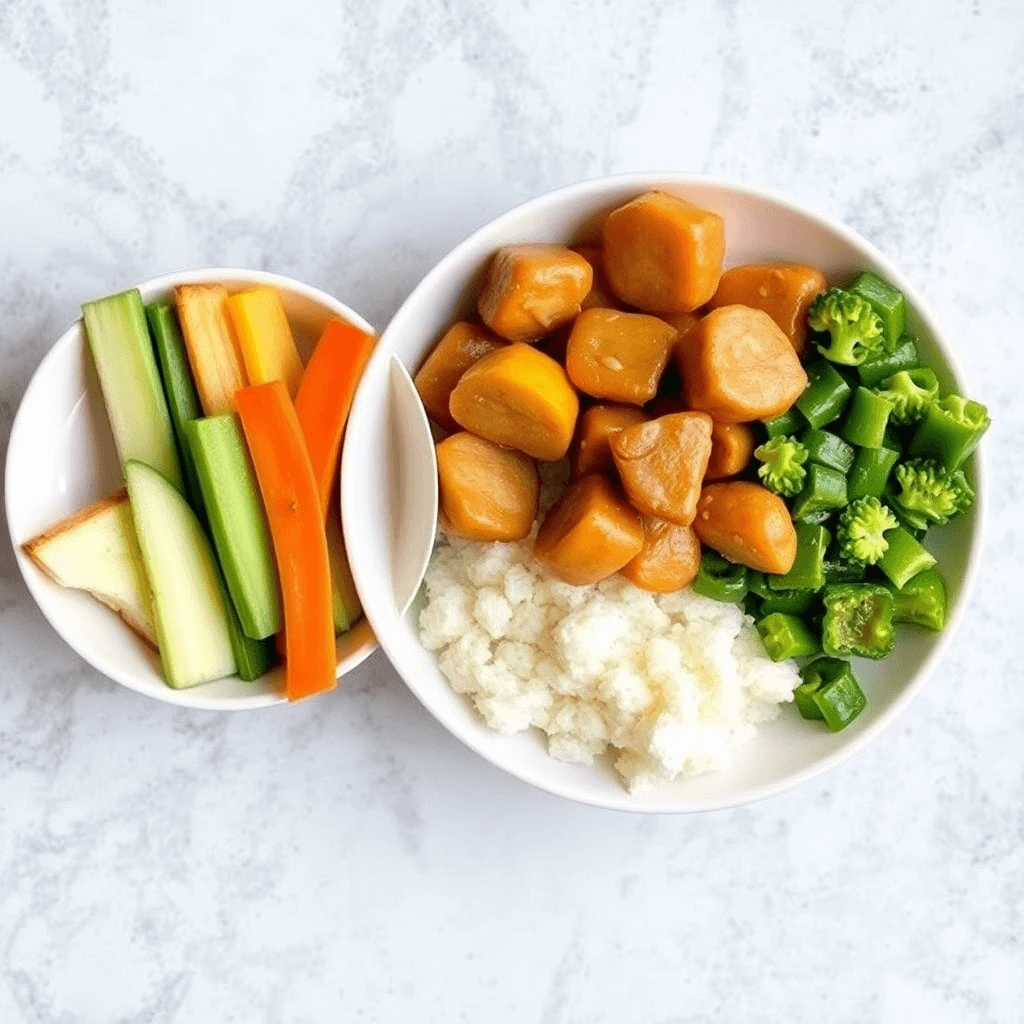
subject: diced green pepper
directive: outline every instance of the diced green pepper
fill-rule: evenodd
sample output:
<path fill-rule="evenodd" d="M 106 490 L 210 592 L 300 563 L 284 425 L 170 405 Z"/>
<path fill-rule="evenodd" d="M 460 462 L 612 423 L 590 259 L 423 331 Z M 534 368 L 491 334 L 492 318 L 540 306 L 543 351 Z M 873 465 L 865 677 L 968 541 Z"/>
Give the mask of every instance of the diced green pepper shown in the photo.
<path fill-rule="evenodd" d="M 769 583 L 769 593 L 761 599 L 759 610 L 761 616 L 769 615 L 777 612 L 789 615 L 803 615 L 810 610 L 816 598 L 816 592 L 810 589 L 792 590 L 772 590 Z"/>
<path fill-rule="evenodd" d="M 888 400 L 864 387 L 859 387 L 854 394 L 850 407 L 840 429 L 841 436 L 850 443 L 865 448 L 878 448 L 882 446 L 892 406 Z"/>
<path fill-rule="evenodd" d="M 769 438 L 796 434 L 804 425 L 806 421 L 800 411 L 795 407 L 791 407 L 789 410 L 763 423 Z"/>
<path fill-rule="evenodd" d="M 827 585 L 823 597 L 825 612 L 822 628 L 822 646 L 826 654 L 839 657 L 854 655 L 874 659 L 885 658 L 895 645 L 894 598 L 886 586 L 864 583 Z"/>
<path fill-rule="evenodd" d="M 872 497 L 881 498 L 884 492 L 893 467 L 899 459 L 899 453 L 886 446 L 878 448 L 858 448 L 848 480 L 848 497 L 850 501 L 863 497 Z"/>
<path fill-rule="evenodd" d="M 866 361 L 858 367 L 860 381 L 864 386 L 873 387 L 886 378 L 902 370 L 907 370 L 920 366 L 920 355 L 916 340 L 909 334 L 904 334 L 893 351 L 884 353 Z"/>
<path fill-rule="evenodd" d="M 945 623 L 947 604 L 947 596 L 945 583 L 938 570 L 930 569 L 918 574 L 908 581 L 901 590 L 893 588 L 895 607 L 895 622 L 900 623 L 910 623 L 935 631 L 941 630 Z"/>
<path fill-rule="evenodd" d="M 711 599 L 728 603 L 741 603 L 747 592 L 747 570 L 745 566 L 735 564 L 728 561 L 716 552 L 706 548 L 702 555 L 699 570 L 691 586 L 694 592 Z"/>
<path fill-rule="evenodd" d="M 807 451 L 809 460 L 830 467 L 845 475 L 849 472 L 854 462 L 856 454 L 855 449 L 835 434 L 821 429 L 811 428 L 805 432 L 800 439 Z"/>
<path fill-rule="evenodd" d="M 980 403 L 952 394 L 931 404 L 912 439 L 909 453 L 915 457 L 923 456 L 935 458 L 949 470 L 955 470 L 971 455 L 991 423 L 986 407 Z"/>
<path fill-rule="evenodd" d="M 876 275 L 868 271 L 864 271 L 858 275 L 848 289 L 867 301 L 881 319 L 887 349 L 891 351 L 896 347 L 899 339 L 903 335 L 906 323 L 907 305 L 904 295 Z"/>
<path fill-rule="evenodd" d="M 807 656 L 818 652 L 820 648 L 818 639 L 811 631 L 802 619 L 794 615 L 776 612 L 764 616 L 755 624 L 766 652 L 771 660 L 778 662 L 791 658 Z"/>
<path fill-rule="evenodd" d="M 920 573 L 932 568 L 936 563 L 936 558 L 901 524 L 886 534 L 888 548 L 879 561 L 878 566 L 898 589 L 902 589 L 908 582 Z"/>
<path fill-rule="evenodd" d="M 842 508 L 847 504 L 848 496 L 845 476 L 836 470 L 818 463 L 812 463 L 808 469 L 803 489 L 793 502 L 792 512 L 795 519 L 800 519 L 817 512 Z"/>
<path fill-rule="evenodd" d="M 769 576 L 769 585 L 775 591 L 804 590 L 816 591 L 821 589 L 825 582 L 823 565 L 826 551 L 831 539 L 829 531 L 823 526 L 807 524 L 801 524 L 796 527 L 797 543 L 797 551 L 793 565 L 788 573 Z"/>
<path fill-rule="evenodd" d="M 795 406 L 803 415 L 812 427 L 820 428 L 833 421 L 841 415 L 850 397 L 851 389 L 847 382 L 828 360 L 821 359 L 807 367 L 809 384 L 795 402 Z"/>
<path fill-rule="evenodd" d="M 794 691 L 794 700 L 801 715 L 806 719 L 822 719 L 831 731 L 840 731 L 861 714 L 867 704 L 867 700 L 848 662 L 832 657 L 822 657 L 805 666 L 800 673 L 803 681 Z"/>

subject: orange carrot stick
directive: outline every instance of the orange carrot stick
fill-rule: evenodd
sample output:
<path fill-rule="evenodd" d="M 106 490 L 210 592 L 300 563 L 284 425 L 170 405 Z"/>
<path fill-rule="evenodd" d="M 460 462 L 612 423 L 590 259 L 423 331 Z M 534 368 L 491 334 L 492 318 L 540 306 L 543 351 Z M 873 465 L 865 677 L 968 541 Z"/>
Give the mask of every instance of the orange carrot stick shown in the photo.
<path fill-rule="evenodd" d="M 375 342 L 375 338 L 341 319 L 334 319 L 328 322 L 302 376 L 295 402 L 296 410 L 317 482 L 323 510 L 326 515 L 336 474 L 342 438 L 355 391 Z"/>
<path fill-rule="evenodd" d="M 281 583 L 285 630 L 286 692 L 290 701 L 334 688 L 336 667 L 331 580 L 323 514 L 316 481 L 296 414 L 285 385 L 280 380 L 248 387 L 236 392 L 236 403 L 265 505 Z"/>

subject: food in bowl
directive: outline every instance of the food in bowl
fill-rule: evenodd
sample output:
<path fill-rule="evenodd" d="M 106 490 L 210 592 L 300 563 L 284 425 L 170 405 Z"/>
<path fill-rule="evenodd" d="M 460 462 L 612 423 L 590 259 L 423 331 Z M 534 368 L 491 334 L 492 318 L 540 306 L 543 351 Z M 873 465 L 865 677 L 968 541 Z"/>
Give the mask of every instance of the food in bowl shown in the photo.
<path fill-rule="evenodd" d="M 335 685 L 335 636 L 352 628 L 362 615 L 347 566 L 335 505 L 329 514 L 341 437 L 349 404 L 374 339 L 339 319 L 328 322 L 307 365 L 303 367 L 279 293 L 271 286 L 245 287 L 231 296 L 221 283 L 180 284 L 171 301 L 145 306 L 137 289 L 84 305 L 84 328 L 127 487 L 22 545 L 30 560 L 55 582 L 90 592 L 114 610 L 157 650 L 165 681 L 177 689 L 237 674 L 243 681 L 259 678 L 285 654 L 285 693 L 292 699 Z"/>
<path fill-rule="evenodd" d="M 838 731 L 860 714 L 866 699 L 848 657 L 882 658 L 893 650 L 897 622 L 941 629 L 945 608 L 944 583 L 923 543 L 924 531 L 966 511 L 973 497 L 964 464 L 989 424 L 985 407 L 956 395 L 943 396 L 906 328 L 906 299 L 868 271 L 836 289 L 817 268 L 791 263 L 749 264 L 724 271 L 723 219 L 664 192 L 639 197 L 607 215 L 600 243 L 543 247 L 551 264 L 582 253 L 592 269 L 591 289 L 569 315 L 564 291 L 555 315 L 548 294 L 536 298 L 545 313 L 528 332 L 502 335 L 503 323 L 461 321 L 460 333 L 486 332 L 488 347 L 448 373 L 448 427 L 541 460 L 541 466 L 569 454 L 571 477 L 524 541 L 442 529 L 420 622 L 423 644 L 440 652 L 439 665 L 456 690 L 470 694 L 490 725 L 517 720 L 488 714 L 494 684 L 516 693 L 498 664 L 498 643 L 526 641 L 492 633 L 494 601 L 480 598 L 471 563 L 496 558 L 492 551 L 516 546 L 502 557 L 519 572 L 527 551 L 537 593 L 558 585 L 580 591 L 579 601 L 632 602 L 634 591 L 707 600 L 736 605 L 738 644 L 758 635 L 762 656 L 789 673 L 794 688 L 776 701 L 794 700 L 801 714 Z M 668 694 L 651 674 L 646 647 L 607 652 L 610 666 L 625 658 L 653 695 L 647 721 L 668 704 Z M 526 277 L 502 274 L 503 302 L 522 322 L 536 304 Z M 587 653 L 565 645 L 542 652 L 572 678 Z M 575 606 L 543 599 L 548 645 Z M 462 644 L 443 627 L 445 605 L 464 608 L 450 620 L 492 640 Z M 436 384 L 440 360 L 434 351 L 416 379 L 427 407 L 443 408 L 443 392 L 422 387 L 427 366 Z M 699 761 L 681 755 L 640 776 L 690 774 Z M 715 683 L 692 710 L 691 725 L 714 721 Z M 544 702 L 533 678 L 527 681 L 537 723 L 546 728 Z M 607 677 L 599 670 L 583 703 L 592 713 Z M 487 290 L 506 256 L 500 250 L 483 278 Z M 458 649 L 479 667 L 471 684 Z M 564 693 L 558 681 L 547 692 L 552 704 Z M 552 752 L 566 756 L 572 745 L 553 744 Z M 475 479 L 481 494 L 490 490 L 486 476 Z M 452 562 L 465 566 L 453 585 Z M 603 742 L 623 754 L 613 737 Z"/>

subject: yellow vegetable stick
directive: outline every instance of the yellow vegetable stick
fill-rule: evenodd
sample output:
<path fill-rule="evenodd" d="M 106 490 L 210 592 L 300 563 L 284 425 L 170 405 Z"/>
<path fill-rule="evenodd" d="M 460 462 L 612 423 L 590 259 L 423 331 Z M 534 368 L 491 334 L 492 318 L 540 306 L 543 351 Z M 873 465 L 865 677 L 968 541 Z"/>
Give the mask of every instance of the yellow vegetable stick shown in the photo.
<path fill-rule="evenodd" d="M 228 300 L 228 310 L 238 338 L 249 382 L 254 385 L 280 380 L 284 383 L 290 395 L 294 400 L 303 372 L 303 367 L 278 293 L 273 287 L 261 286 L 231 296 Z"/>
<path fill-rule="evenodd" d="M 238 344 L 226 312 L 227 290 L 221 285 L 181 285 L 175 288 L 175 302 L 189 360 L 204 415 L 211 416 L 235 412 L 235 393 L 247 384 Z"/>

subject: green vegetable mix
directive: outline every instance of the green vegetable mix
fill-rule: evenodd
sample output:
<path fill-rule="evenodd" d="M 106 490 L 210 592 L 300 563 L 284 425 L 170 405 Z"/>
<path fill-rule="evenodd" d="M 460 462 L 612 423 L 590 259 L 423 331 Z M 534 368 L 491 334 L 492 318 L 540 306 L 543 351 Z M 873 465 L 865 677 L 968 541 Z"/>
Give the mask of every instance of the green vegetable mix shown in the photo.
<path fill-rule="evenodd" d="M 868 701 L 846 657 L 885 658 L 895 649 L 898 624 L 940 631 L 947 616 L 947 587 L 925 542 L 928 529 L 943 526 L 972 508 L 975 496 L 965 464 L 991 423 L 985 405 L 954 393 L 943 396 L 938 373 L 923 363 L 917 339 L 907 331 L 908 307 L 904 294 L 867 270 L 843 288 L 833 287 L 815 298 L 807 315 L 814 355 L 806 367 L 808 384 L 790 409 L 764 423 L 763 442 L 754 451 L 760 483 L 785 500 L 794 523 L 797 549 L 788 573 L 757 573 L 706 550 L 692 589 L 711 598 L 739 604 L 754 619 L 766 653 L 775 661 L 824 655 L 804 665 L 793 699 L 802 717 L 819 720 L 834 732 L 844 728 L 864 710 Z"/>

